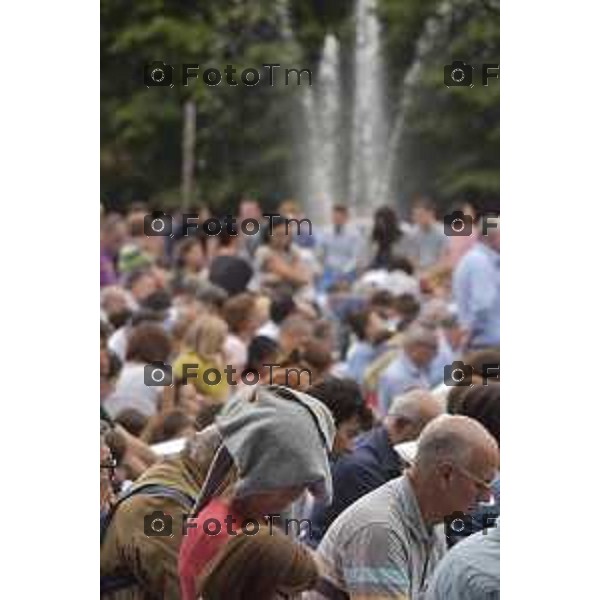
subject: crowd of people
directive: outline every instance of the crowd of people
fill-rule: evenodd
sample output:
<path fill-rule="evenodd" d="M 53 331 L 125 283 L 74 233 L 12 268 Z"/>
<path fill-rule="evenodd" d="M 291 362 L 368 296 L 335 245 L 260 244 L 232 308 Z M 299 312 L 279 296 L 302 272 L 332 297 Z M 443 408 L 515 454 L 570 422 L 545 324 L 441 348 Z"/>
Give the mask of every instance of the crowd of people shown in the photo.
<path fill-rule="evenodd" d="M 277 598 L 336 599 L 499 599 L 500 277 L 500 214 L 477 202 L 460 202 L 447 213 L 463 215 L 460 229 L 440 215 L 430 197 L 417 197 L 405 223 L 391 206 L 378 208 L 368 224 L 343 205 L 334 206 L 327 225 L 314 225 L 291 199 L 267 215 L 256 200 L 242 199 L 234 215 L 211 214 L 204 206 L 173 215 L 153 212 L 143 203 L 132 204 L 126 213 L 101 213 L 100 294 L 100 429 L 101 595 L 105 599 L 268 600 Z"/>

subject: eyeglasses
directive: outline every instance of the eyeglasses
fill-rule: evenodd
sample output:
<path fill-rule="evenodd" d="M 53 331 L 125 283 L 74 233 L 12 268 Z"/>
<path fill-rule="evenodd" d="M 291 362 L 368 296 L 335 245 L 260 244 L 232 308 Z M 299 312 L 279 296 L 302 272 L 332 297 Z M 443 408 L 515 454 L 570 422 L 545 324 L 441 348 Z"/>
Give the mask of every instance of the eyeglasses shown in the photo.
<path fill-rule="evenodd" d="M 495 478 L 490 481 L 489 482 L 476 476 L 468 470 L 455 464 L 453 465 L 459 472 L 473 481 L 478 487 L 483 489 L 486 492 L 492 492 L 492 485 Z"/>

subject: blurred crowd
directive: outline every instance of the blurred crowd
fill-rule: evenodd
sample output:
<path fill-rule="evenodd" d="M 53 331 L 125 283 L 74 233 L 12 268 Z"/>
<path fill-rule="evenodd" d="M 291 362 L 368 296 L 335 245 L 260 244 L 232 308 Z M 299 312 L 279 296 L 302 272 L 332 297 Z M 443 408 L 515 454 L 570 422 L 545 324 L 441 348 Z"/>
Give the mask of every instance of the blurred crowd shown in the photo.
<path fill-rule="evenodd" d="M 473 202 L 460 202 L 447 213 L 463 215 L 460 228 L 438 215 L 432 199 L 418 196 L 411 205 L 410 220 L 402 221 L 391 206 L 377 209 L 369 222 L 337 204 L 322 226 L 311 222 L 295 201 L 285 201 L 268 218 L 257 201 L 243 198 L 234 215 L 216 214 L 199 205 L 183 214 L 159 215 L 142 203 L 132 204 L 126 214 L 102 213 L 100 261 L 101 475 L 101 595 L 108 599 L 268 600 L 275 598 L 343 599 L 414 598 L 443 599 L 499 598 L 500 278 L 500 219 Z M 253 233 L 240 225 L 251 220 L 259 225 Z"/>

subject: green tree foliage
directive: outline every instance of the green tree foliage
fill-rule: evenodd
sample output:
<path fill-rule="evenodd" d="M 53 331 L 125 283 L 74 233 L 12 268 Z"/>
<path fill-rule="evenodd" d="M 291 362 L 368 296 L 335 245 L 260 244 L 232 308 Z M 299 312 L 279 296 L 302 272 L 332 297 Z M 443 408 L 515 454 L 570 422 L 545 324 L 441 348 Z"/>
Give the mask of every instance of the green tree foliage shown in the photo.
<path fill-rule="evenodd" d="M 298 136 L 304 126 L 300 96 L 301 86 L 283 84 L 285 67 L 310 68 L 315 76 L 324 35 L 333 30 L 341 41 L 344 82 L 351 79 L 352 46 L 354 42 L 353 1 L 330 0 L 291 0 L 288 13 L 293 35 L 286 36 L 282 26 L 281 0 L 142 0 L 101 0 L 101 190 L 104 202 L 115 209 L 137 199 L 152 200 L 154 204 L 168 207 L 180 203 L 183 104 L 190 96 L 197 105 L 197 197 L 214 205 L 226 205 L 243 192 L 274 199 L 295 194 L 300 187 Z M 443 82 L 443 65 L 457 58 L 475 63 L 499 61 L 499 10 L 492 0 L 455 0 L 451 27 L 435 44 L 418 81 L 405 129 L 393 159 L 400 195 L 426 189 L 444 198 L 472 189 L 497 192 L 499 184 L 499 83 L 492 80 L 489 87 L 447 88 Z M 401 101 L 403 77 L 414 58 L 416 43 L 427 18 L 435 12 L 439 0 L 379 0 L 386 68 L 386 101 L 393 115 Z M 145 87 L 142 66 L 156 60 L 170 64 L 199 63 L 200 69 L 234 67 L 239 85 L 206 86 L 198 79 L 186 87 Z M 264 85 L 267 72 L 261 71 L 261 85 L 246 88 L 239 79 L 242 69 L 279 62 L 275 86 Z M 346 83 L 344 93 L 351 93 L 351 85 Z"/>

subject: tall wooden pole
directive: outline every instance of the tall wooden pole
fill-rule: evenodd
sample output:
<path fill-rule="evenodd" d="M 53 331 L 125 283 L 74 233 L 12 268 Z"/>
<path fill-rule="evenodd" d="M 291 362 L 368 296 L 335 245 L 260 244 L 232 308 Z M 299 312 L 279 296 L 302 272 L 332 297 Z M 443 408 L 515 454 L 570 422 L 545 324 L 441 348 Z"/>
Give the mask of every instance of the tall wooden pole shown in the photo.
<path fill-rule="evenodd" d="M 193 99 L 186 100 L 183 109 L 182 171 L 182 209 L 185 213 L 189 208 L 192 202 L 195 186 L 195 169 L 196 159 L 195 155 L 196 135 L 196 105 Z"/>

